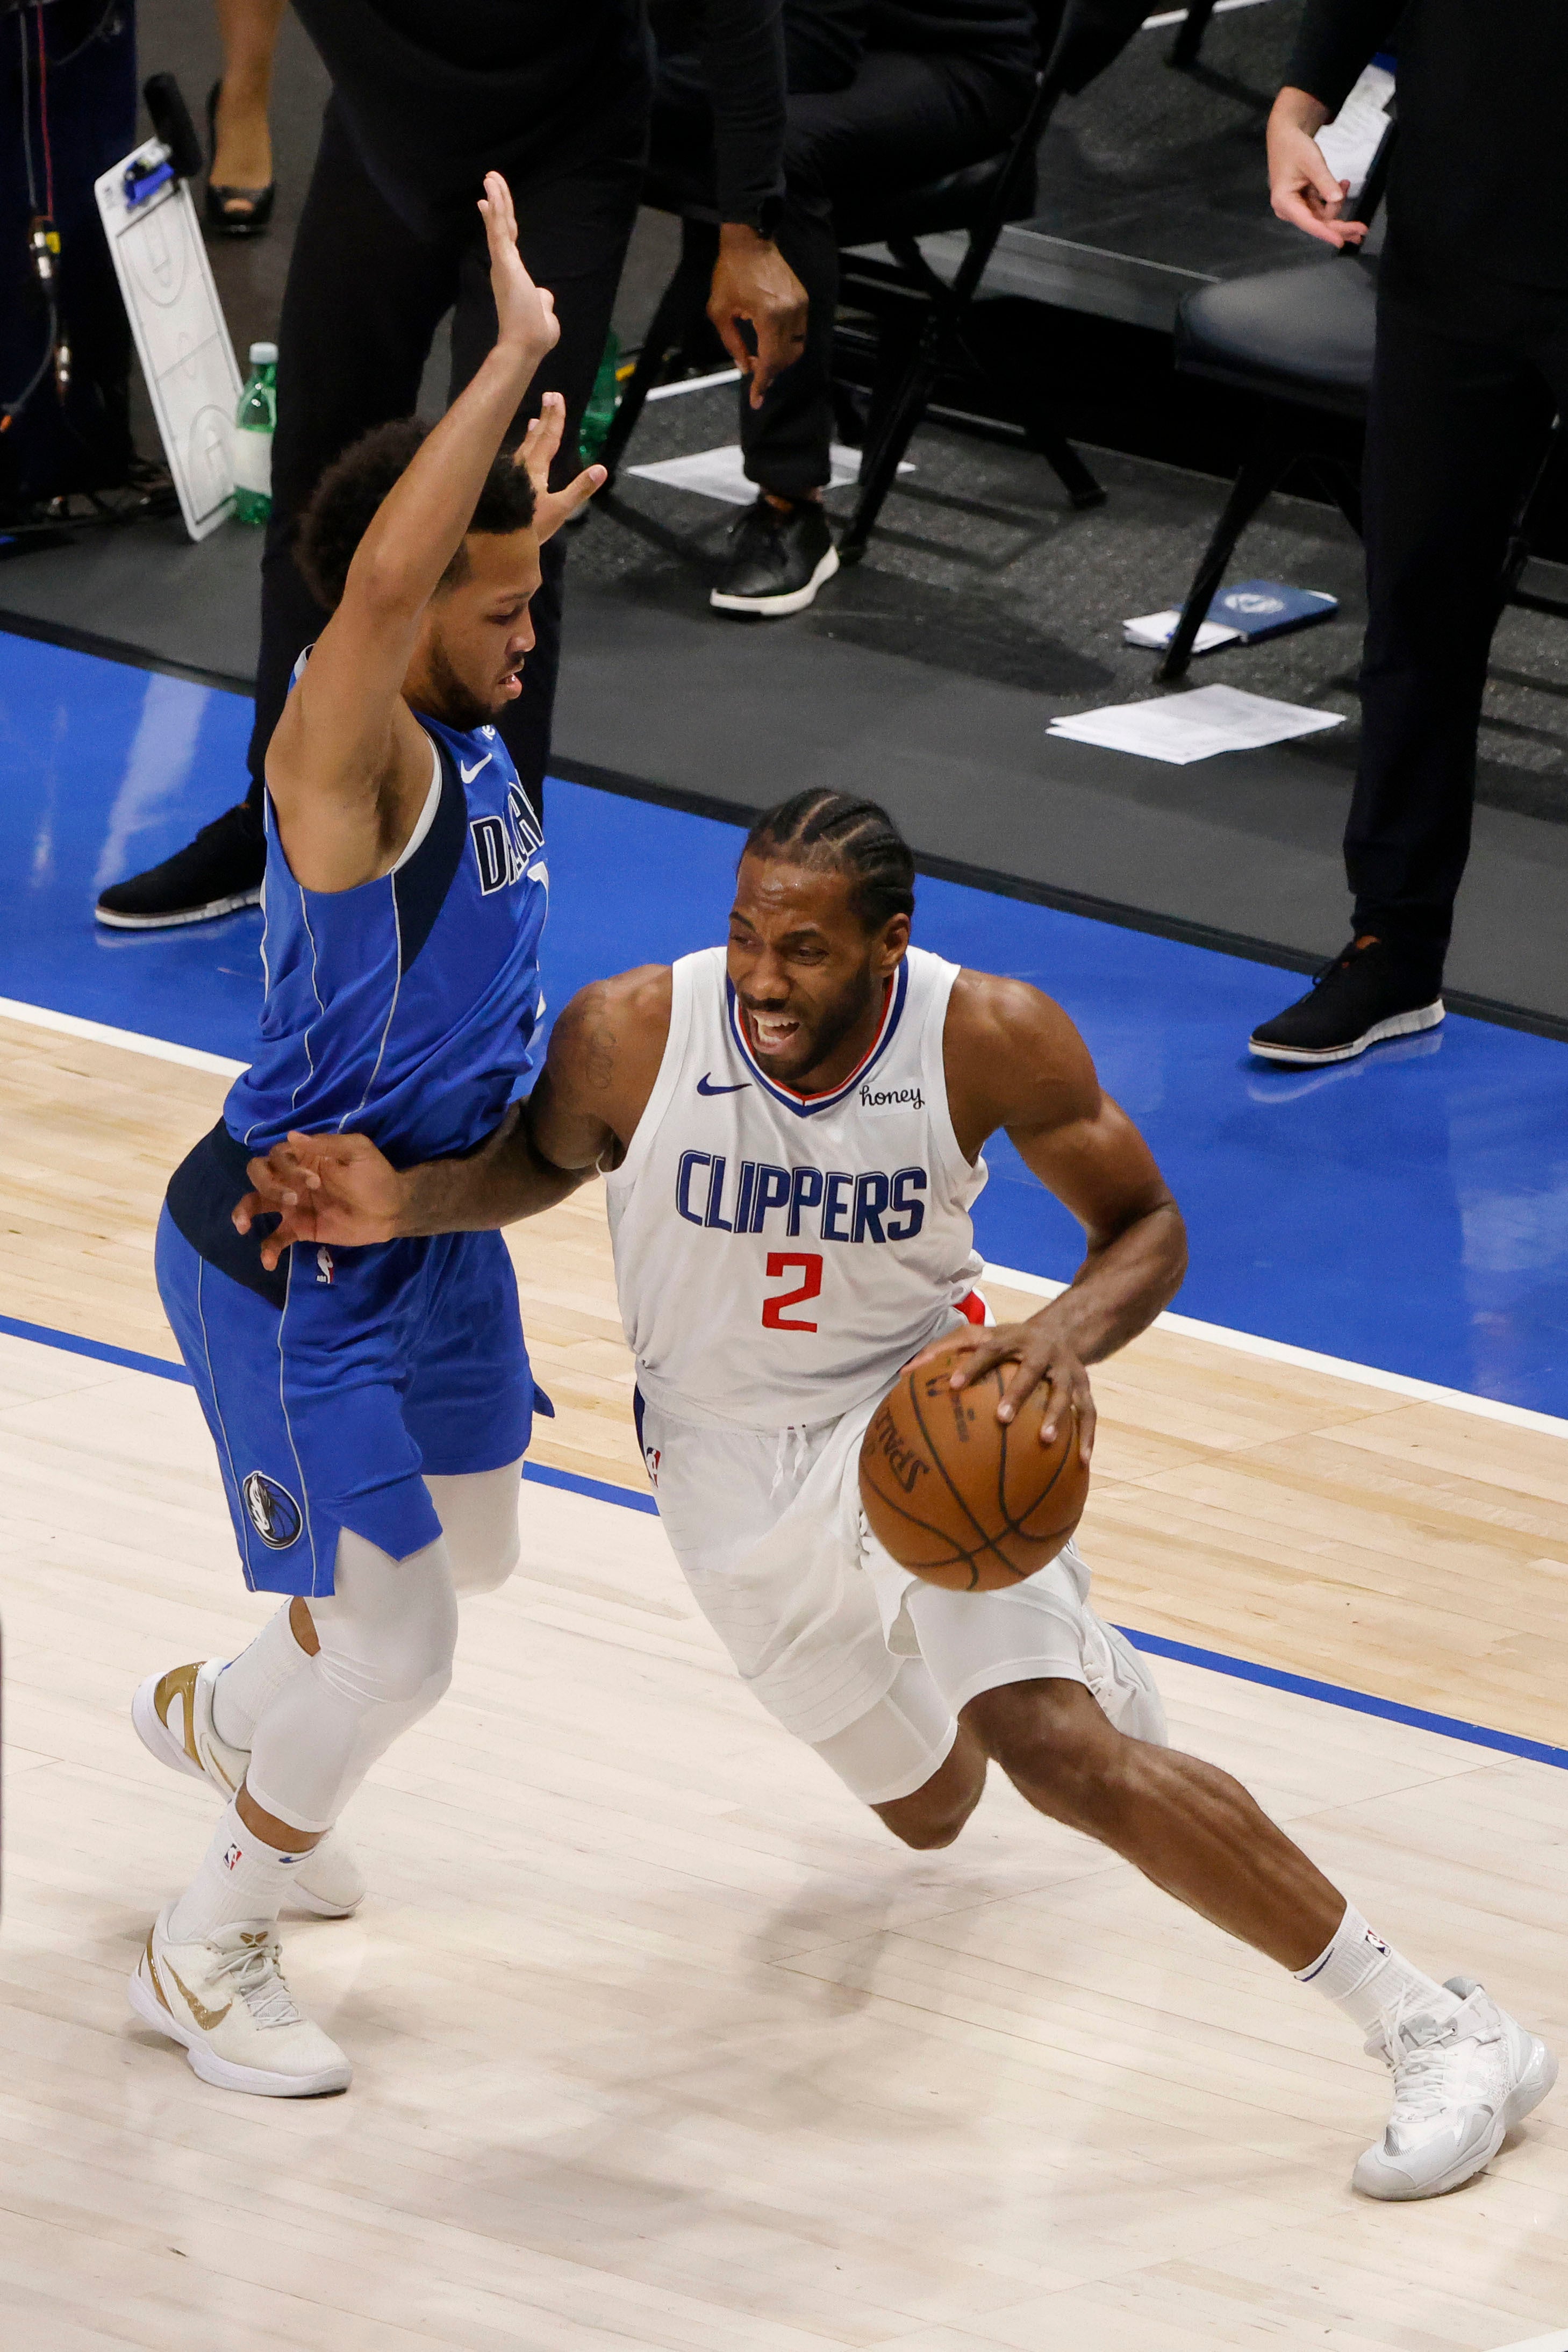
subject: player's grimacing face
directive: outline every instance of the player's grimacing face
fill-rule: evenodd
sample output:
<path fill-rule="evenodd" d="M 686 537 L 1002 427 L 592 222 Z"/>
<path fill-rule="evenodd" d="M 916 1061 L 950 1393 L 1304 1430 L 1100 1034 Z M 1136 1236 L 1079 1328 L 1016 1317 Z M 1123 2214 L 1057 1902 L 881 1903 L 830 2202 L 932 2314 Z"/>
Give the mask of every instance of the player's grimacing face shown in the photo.
<path fill-rule="evenodd" d="M 461 578 L 439 591 L 426 610 L 422 651 L 436 716 L 457 727 L 470 728 L 494 720 L 521 691 L 521 669 L 535 642 L 528 605 L 540 583 L 538 546 L 532 528 L 515 532 L 471 534 L 465 542 L 466 567 Z"/>
<path fill-rule="evenodd" d="M 869 932 L 853 905 L 853 877 L 837 867 L 797 865 L 785 858 L 747 856 L 740 865 L 727 943 L 727 972 L 739 1002 L 749 1044 L 759 1060 L 782 1083 L 796 1085 L 822 1067 L 861 1023 L 875 1023 L 888 980 L 902 959 L 909 933 L 905 918 Z"/>

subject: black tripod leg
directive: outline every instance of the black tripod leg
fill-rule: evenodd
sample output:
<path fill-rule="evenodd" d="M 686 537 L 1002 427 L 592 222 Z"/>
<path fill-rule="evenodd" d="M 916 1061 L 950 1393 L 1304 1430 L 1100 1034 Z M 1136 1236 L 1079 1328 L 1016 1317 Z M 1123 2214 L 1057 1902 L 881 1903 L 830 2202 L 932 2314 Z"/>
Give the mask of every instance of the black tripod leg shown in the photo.
<path fill-rule="evenodd" d="M 1287 470 L 1291 457 L 1270 435 L 1256 444 L 1242 465 L 1190 588 L 1170 644 L 1154 674 L 1160 683 L 1173 683 L 1186 675 L 1197 633 L 1215 594 L 1218 592 L 1241 532 Z"/>

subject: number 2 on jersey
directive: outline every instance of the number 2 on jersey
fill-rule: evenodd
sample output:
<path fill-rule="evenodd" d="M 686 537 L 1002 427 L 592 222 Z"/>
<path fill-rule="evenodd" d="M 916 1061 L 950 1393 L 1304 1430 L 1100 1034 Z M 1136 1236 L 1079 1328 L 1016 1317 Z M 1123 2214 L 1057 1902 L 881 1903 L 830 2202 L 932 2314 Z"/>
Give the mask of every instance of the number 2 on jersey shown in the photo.
<path fill-rule="evenodd" d="M 821 1253 L 789 1252 L 768 1252 L 766 1264 L 767 1278 L 776 1281 L 797 1270 L 805 1277 L 799 1287 L 764 1300 L 761 1318 L 764 1328 L 814 1333 L 819 1329 L 816 1322 L 787 1318 L 783 1310 L 817 1298 L 821 1293 L 823 1263 Z"/>

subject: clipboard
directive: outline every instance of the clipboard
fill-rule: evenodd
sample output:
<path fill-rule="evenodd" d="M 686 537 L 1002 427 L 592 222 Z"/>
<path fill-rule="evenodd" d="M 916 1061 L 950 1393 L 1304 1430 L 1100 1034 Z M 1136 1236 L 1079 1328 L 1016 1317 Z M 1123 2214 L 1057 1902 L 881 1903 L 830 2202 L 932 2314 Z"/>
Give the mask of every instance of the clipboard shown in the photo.
<path fill-rule="evenodd" d="M 186 529 L 193 542 L 208 537 L 230 515 L 233 497 L 232 436 L 242 382 L 187 184 L 175 175 L 165 146 L 155 138 L 145 142 L 94 181 L 95 196 Z"/>

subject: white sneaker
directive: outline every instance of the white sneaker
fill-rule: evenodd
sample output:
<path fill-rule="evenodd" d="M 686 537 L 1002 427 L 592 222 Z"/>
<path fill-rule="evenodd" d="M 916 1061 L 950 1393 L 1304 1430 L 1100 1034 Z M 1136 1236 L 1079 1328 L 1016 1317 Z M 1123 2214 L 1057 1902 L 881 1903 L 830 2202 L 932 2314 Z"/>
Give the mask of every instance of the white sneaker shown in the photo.
<path fill-rule="evenodd" d="M 171 1769 L 207 1780 L 226 1801 L 237 1792 L 249 1764 L 249 1750 L 230 1746 L 217 1736 L 213 1720 L 213 1694 L 226 1660 L 191 1663 L 146 1678 L 138 1687 L 131 1701 L 132 1724 L 147 1750 Z M 334 1830 L 322 1839 L 295 1871 L 290 1906 L 320 1916 L 338 1917 L 351 1915 L 367 1892 L 364 1876 L 347 1844 Z"/>
<path fill-rule="evenodd" d="M 1384 2058 L 1395 2074 L 1394 2110 L 1381 2141 L 1363 2153 L 1354 2170 L 1354 2188 L 1380 2200 L 1416 2200 L 1455 2189 L 1488 2164 L 1510 2132 L 1544 2099 L 1557 2079 L 1558 2063 L 1547 2047 L 1500 2008 L 1474 1979 L 1457 1977 L 1447 1981 L 1462 2006 L 1440 2021 L 1428 2012 L 1394 2016 L 1366 2039 L 1367 2053 Z"/>
<path fill-rule="evenodd" d="M 220 2088 L 270 2096 L 304 2097 L 347 2090 L 352 2066 L 341 2051 L 319 2027 L 300 2015 L 279 1969 L 280 1952 L 271 1925 L 240 1923 L 222 1928 L 211 1941 L 172 1943 L 166 1932 L 172 1904 L 158 1916 L 129 1984 L 130 2004 L 143 2021 L 184 2046 L 191 2067 L 204 2080 Z"/>

